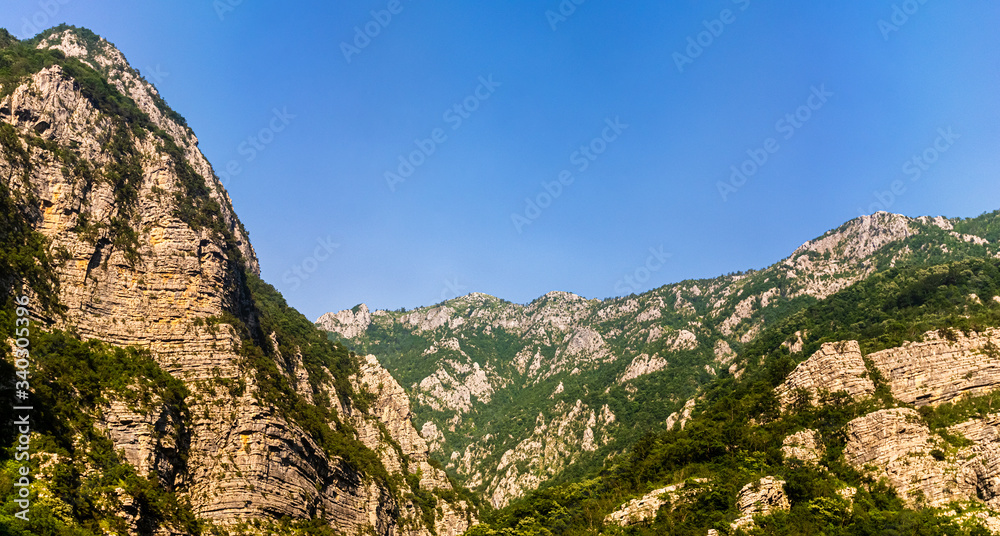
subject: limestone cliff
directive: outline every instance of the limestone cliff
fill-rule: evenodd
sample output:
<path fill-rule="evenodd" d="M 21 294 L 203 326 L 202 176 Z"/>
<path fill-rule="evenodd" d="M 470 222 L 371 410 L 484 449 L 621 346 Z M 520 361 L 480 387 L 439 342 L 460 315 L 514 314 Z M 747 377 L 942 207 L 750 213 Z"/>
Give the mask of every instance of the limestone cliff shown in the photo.
<path fill-rule="evenodd" d="M 182 418 L 170 403 L 149 414 L 113 401 L 101 408 L 96 422 L 123 457 L 143 474 L 153 470 L 168 489 L 189 502 L 195 515 L 226 530 L 242 531 L 250 521 L 275 522 L 281 518 L 317 519 L 344 533 L 453 535 L 462 532 L 474 518 L 468 505 L 457 499 L 443 472 L 427 465 L 426 447 L 412 426 L 405 393 L 369 363 L 358 364 L 355 395 L 330 359 L 315 356 L 322 342 L 304 344 L 301 336 L 278 331 L 262 332 L 268 314 L 261 303 L 272 302 L 281 315 L 294 315 L 265 285 L 254 283 L 259 271 L 254 251 L 226 193 L 183 120 L 163 103 L 154 87 L 139 76 L 114 46 L 85 30 L 61 27 L 29 42 L 12 45 L 16 54 L 36 55 L 43 66 L 0 88 L 0 122 L 5 130 L 5 150 L 0 153 L 0 176 L 34 217 L 34 229 L 49 239 L 56 258 L 62 316 L 38 312 L 54 328 L 71 329 L 82 337 L 148 349 L 162 369 L 185 382 L 191 394 L 183 403 L 189 416 L 182 436 L 171 433 Z M 330 432 L 380 453 L 389 478 L 379 478 L 357 462 L 331 451 L 331 440 L 316 436 L 316 426 L 295 416 L 331 410 Z M 290 386 L 279 407 L 270 396 L 275 386 Z M 378 406 L 357 402 L 366 389 L 374 390 Z M 409 474 L 423 474 L 419 483 L 407 482 Z"/>

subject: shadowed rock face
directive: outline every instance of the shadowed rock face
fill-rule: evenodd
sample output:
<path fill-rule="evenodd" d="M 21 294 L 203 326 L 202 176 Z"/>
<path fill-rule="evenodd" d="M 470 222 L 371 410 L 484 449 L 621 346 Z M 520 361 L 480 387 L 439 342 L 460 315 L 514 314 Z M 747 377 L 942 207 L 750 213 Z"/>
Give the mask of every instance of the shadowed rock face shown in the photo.
<path fill-rule="evenodd" d="M 54 250 L 65 252 L 67 259 L 59 265 L 60 301 L 68 309 L 64 318 L 54 319 L 57 327 L 74 327 L 83 337 L 147 348 L 163 368 L 186 383 L 192 395 L 187 401 L 191 417 L 186 423 L 167 406 L 157 402 L 149 412 L 139 412 L 113 400 L 104 408 L 98 424 L 142 475 L 155 470 L 164 485 L 189 499 L 197 515 L 224 526 L 253 519 L 324 517 L 336 530 L 346 533 L 429 534 L 417 506 L 396 493 L 337 458 L 331 458 L 302 428 L 260 401 L 253 373 L 239 363 L 241 340 L 233 326 L 217 320 L 231 314 L 250 325 L 255 323 L 245 274 L 259 274 L 256 256 L 223 188 L 199 149 L 193 133 L 162 108 L 154 88 L 138 76 L 118 50 L 105 41 L 88 43 L 71 29 L 47 36 L 38 46 L 58 49 L 94 68 L 150 118 L 151 126 L 122 132 L 120 119 L 99 110 L 59 65 L 45 68 L 22 82 L 0 104 L 0 121 L 12 126 L 22 140 L 39 136 L 46 144 L 27 145 L 30 167 L 0 156 L 0 175 L 13 191 L 32 193 L 37 230 L 50 239 Z M 332 384 L 323 385 L 331 400 L 324 401 L 354 424 L 360 440 L 381 456 L 390 472 L 400 476 L 404 463 L 396 445 L 422 469 L 427 489 L 452 490 L 443 472 L 427 464 L 427 449 L 409 421 L 409 399 L 378 364 L 367 361 L 355 383 L 377 390 L 379 414 L 362 412 L 350 401 L 340 400 Z M 118 161 L 105 144 L 117 134 L 134 144 L 134 197 L 125 201 L 109 181 L 87 179 L 67 167 L 49 147 L 71 152 L 98 177 Z M 178 208 L 187 195 L 191 172 L 204 182 L 204 202 L 217 205 L 217 230 L 180 218 Z M 465 503 L 444 504 L 436 517 L 437 535 L 457 535 L 473 520 Z M 308 401 L 314 397 L 301 355 L 282 357 L 275 347 L 275 354 L 295 365 L 288 379 Z M 121 220 L 136 233 L 133 252 L 98 222 Z M 243 382 L 247 388 L 237 397 L 211 386 L 216 377 Z M 166 133 L 178 149 L 170 151 L 154 128 Z M 378 433 L 380 423 L 391 432 L 388 438 Z"/>

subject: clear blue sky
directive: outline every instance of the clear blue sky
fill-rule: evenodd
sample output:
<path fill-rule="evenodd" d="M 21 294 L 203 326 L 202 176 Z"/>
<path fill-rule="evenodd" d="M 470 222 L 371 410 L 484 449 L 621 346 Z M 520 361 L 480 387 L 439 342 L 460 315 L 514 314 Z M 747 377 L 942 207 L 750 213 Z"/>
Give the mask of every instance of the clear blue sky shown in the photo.
<path fill-rule="evenodd" d="M 748 0 L 618 2 L 586 0 L 562 21 L 545 15 L 559 10 L 561 1 L 480 1 L 243 2 L 219 14 L 216 8 L 239 0 L 154 2 L 6 1 L 0 24 L 24 38 L 28 20 L 86 26 L 115 43 L 194 127 L 206 155 L 221 173 L 231 161 L 241 166 L 227 187 L 260 257 L 263 275 L 309 318 L 364 302 L 375 308 L 415 307 L 476 290 L 522 303 L 555 289 L 603 299 L 627 288 L 644 291 L 666 283 L 769 265 L 808 239 L 874 208 L 875 193 L 905 187 L 887 209 L 909 215 L 973 216 L 1000 207 L 1000 32 L 1000 4 L 986 2 L 900 1 L 887 1 L 775 2 Z M 421 141 L 438 136 L 433 152 L 393 191 L 385 178 Z M 275 108 L 294 115 L 283 127 L 252 161 L 240 145 L 272 123 Z M 724 199 L 718 187 L 752 156 L 768 161 Z M 670 257 L 640 285 L 621 284 L 661 248 Z M 573 174 L 549 205 L 543 182 L 558 182 L 562 169 Z M 344 49 L 366 25 L 375 36 L 345 57 Z M 326 260 L 311 260 L 320 239 L 338 244 Z M 581 145 L 602 151 L 582 172 Z M 903 165 L 936 145 L 923 169 Z M 371 10 L 399 10 L 383 25 Z M 549 206 L 526 214 L 526 197 Z M 628 126 L 618 134 L 605 123 L 616 118 Z M 444 113 L 463 103 L 476 110 L 458 112 Z M 512 213 L 531 221 L 517 229 Z M 295 281 L 294 266 L 309 277 Z M 479 88 L 491 76 L 497 86 Z M 605 133 L 614 142 L 592 141 Z M 939 128 L 956 134 L 939 139 Z"/>

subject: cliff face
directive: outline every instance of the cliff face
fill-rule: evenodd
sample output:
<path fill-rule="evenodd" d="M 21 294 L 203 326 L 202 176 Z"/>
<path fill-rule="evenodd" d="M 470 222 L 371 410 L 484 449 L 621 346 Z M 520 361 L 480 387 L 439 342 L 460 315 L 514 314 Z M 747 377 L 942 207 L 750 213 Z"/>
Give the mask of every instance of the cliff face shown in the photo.
<path fill-rule="evenodd" d="M 848 464 L 878 479 L 883 478 L 895 489 L 908 507 L 944 507 L 954 502 L 990 507 L 984 522 L 993 525 L 1000 523 L 998 493 L 998 471 L 1000 467 L 997 416 L 992 414 L 960 422 L 947 428 L 947 435 L 932 431 L 921 413 L 913 408 L 954 403 L 996 391 L 1000 383 L 995 377 L 997 330 L 989 329 L 981 333 L 946 330 L 925 332 L 920 341 L 863 355 L 856 340 L 824 344 L 820 350 L 798 366 L 775 391 L 785 411 L 797 404 L 814 405 L 830 403 L 832 394 L 846 394 L 848 400 L 862 401 L 875 395 L 874 377 L 883 381 L 897 407 L 873 411 L 850 421 L 843 430 L 846 440 L 842 456 Z M 807 430 L 787 437 L 783 451 L 785 457 L 815 464 L 822 456 L 822 442 L 816 431 Z M 872 365 L 866 369 L 865 357 Z"/>
<path fill-rule="evenodd" d="M 141 474 L 154 470 L 163 486 L 189 502 L 195 515 L 226 528 L 255 520 L 318 518 L 345 534 L 372 530 L 377 534 L 458 534 L 475 519 L 464 501 L 434 499 L 455 494 L 443 471 L 427 464 L 427 448 L 411 425 L 406 395 L 377 364 L 363 362 L 352 377 L 358 393 L 373 389 L 379 404 L 357 404 L 327 365 L 311 365 L 309 348 L 289 346 L 290 336 L 277 331 L 254 336 L 261 328 L 260 296 L 247 283 L 259 273 L 254 251 L 227 195 L 197 145 L 197 137 L 110 44 L 85 31 L 61 28 L 36 41 L 37 50 L 59 50 L 46 56 L 48 65 L 0 88 L 0 122 L 10 135 L 0 156 L 0 176 L 34 217 L 35 229 L 51 241 L 65 315 L 42 318 L 56 328 L 73 329 L 83 338 L 148 349 L 162 368 L 185 383 L 191 394 L 185 401 L 187 423 L 170 403 L 145 413 L 113 401 L 100 409 L 96 424 Z M 273 381 L 249 364 L 252 346 L 268 356 L 298 399 L 332 409 L 336 422 L 324 423 L 333 431 L 378 453 L 389 477 L 381 479 L 334 453 L 292 415 L 267 400 Z M 406 482 L 409 474 L 423 474 L 420 482 Z M 431 494 L 420 505 L 414 498 L 424 491 Z"/>

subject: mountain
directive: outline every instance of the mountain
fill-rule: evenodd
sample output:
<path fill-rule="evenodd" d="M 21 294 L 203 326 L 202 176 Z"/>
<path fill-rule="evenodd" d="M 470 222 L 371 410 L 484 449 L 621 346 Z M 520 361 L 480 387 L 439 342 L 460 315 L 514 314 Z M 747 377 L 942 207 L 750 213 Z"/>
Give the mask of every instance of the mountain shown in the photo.
<path fill-rule="evenodd" d="M 861 217 L 802 245 L 787 258 L 763 270 L 668 285 L 643 294 L 604 300 L 589 300 L 564 292 L 553 292 L 523 306 L 479 293 L 410 311 L 369 311 L 365 305 L 319 317 L 317 324 L 348 346 L 373 354 L 408 391 L 414 403 L 416 421 L 434 456 L 463 483 L 483 495 L 497 508 L 543 485 L 574 480 L 610 464 L 647 433 L 662 432 L 687 419 L 705 388 L 720 380 L 741 377 L 748 367 L 740 356 L 772 326 L 877 274 L 905 266 L 930 266 L 944 262 L 1000 256 L 995 215 L 976 219 L 916 218 L 879 213 Z M 790 350 L 800 350 L 809 338 L 805 330 L 780 341 Z"/>
<path fill-rule="evenodd" d="M 2 397 L 34 408 L 16 411 L 3 404 L 0 533 L 15 534 L 300 534 L 456 535 L 476 521 L 476 505 L 429 456 L 427 446 L 413 426 L 408 395 L 377 362 L 333 343 L 259 277 L 258 262 L 246 232 L 191 129 L 110 43 L 86 30 L 61 25 L 25 42 L 0 34 L 0 194 L 3 246 L 0 263 L 3 304 L 0 323 L 12 344 L 4 346 Z M 14 340 L 25 328 L 31 333 L 20 345 Z M 27 471 L 31 488 L 18 484 Z M 19 431 L 27 418 L 31 432 Z"/>
<path fill-rule="evenodd" d="M 112 44 L 86 30 L 61 25 L 25 42 L 0 31 L 0 327 L 8 336 L 0 366 L 0 418 L 0 533 L 19 535 L 373 534 L 391 536 L 639 534 L 980 535 L 1000 530 L 1000 212 L 967 219 L 914 218 L 884 213 L 859 218 L 816 238 L 769 268 L 668 285 L 646 293 L 598 301 L 556 291 L 523 306 L 478 293 L 411 311 L 371 311 L 363 305 L 309 322 L 262 279 L 249 237 L 192 131 Z"/>
<path fill-rule="evenodd" d="M 662 432 L 648 434 L 603 469 L 581 479 L 532 492 L 466 533 L 470 535 L 619 533 L 624 528 L 629 534 L 728 535 L 867 535 L 900 534 L 981 536 L 1000 532 L 1000 496 L 997 492 L 1000 404 L 1000 259 L 992 255 L 926 265 L 902 266 L 879 272 L 777 321 L 762 330 L 734 359 L 743 375 L 717 379 L 691 405 L 687 419 Z M 1000 214 L 995 213 L 954 225 L 996 243 Z"/>

